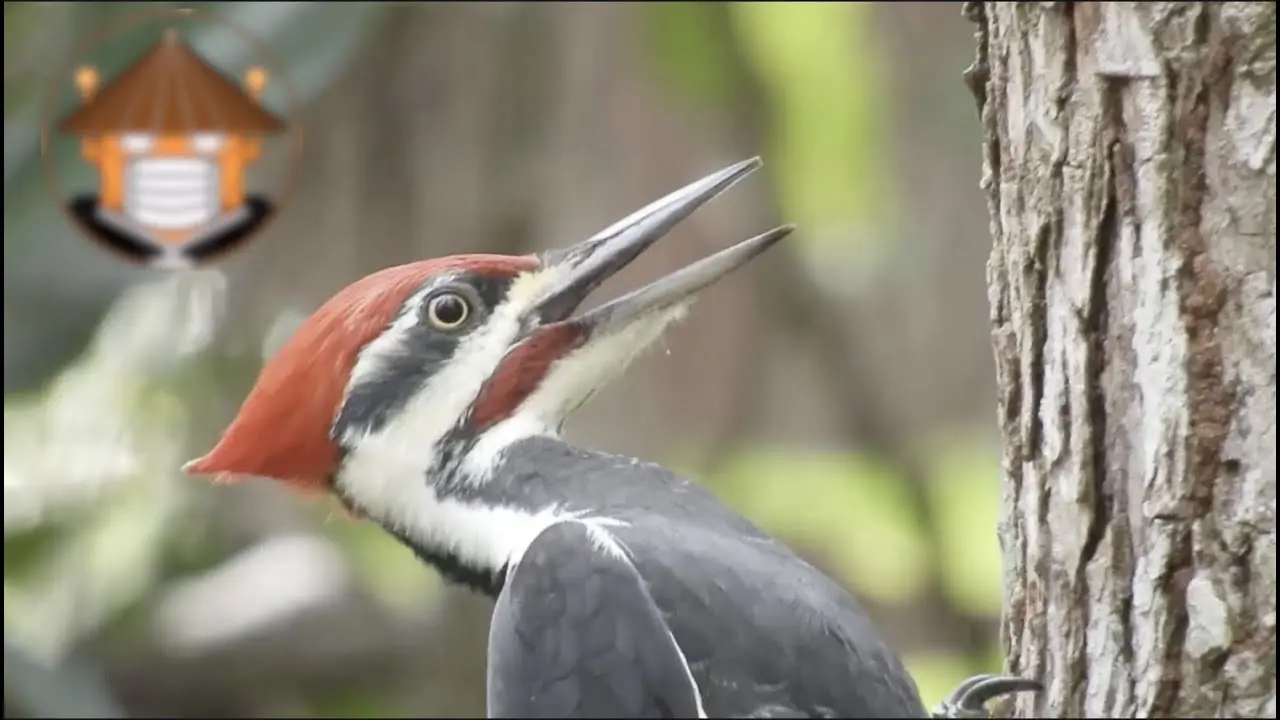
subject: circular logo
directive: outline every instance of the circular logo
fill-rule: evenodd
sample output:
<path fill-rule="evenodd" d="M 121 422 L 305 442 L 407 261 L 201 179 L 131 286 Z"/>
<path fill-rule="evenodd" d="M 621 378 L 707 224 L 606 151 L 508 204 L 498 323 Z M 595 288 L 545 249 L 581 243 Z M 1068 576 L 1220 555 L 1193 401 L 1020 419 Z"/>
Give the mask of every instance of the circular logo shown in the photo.
<path fill-rule="evenodd" d="M 268 224 L 297 183 L 302 136 L 296 119 L 296 97 L 277 61 L 263 42 L 227 18 L 199 11 L 167 7 L 124 16 L 82 41 L 50 90 L 43 107 L 41 147 L 47 184 L 74 224 L 88 236 L 130 260 L 150 267 L 181 268 L 205 264 L 241 247 Z M 284 152 L 287 166 L 277 189 L 264 188 L 255 182 L 255 170 L 266 156 Z"/>

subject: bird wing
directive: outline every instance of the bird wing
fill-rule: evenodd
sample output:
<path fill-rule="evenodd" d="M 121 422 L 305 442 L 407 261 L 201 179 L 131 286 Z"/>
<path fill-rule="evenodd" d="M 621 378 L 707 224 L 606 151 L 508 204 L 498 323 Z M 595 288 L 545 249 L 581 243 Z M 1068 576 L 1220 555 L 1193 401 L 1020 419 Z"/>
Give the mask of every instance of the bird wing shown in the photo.
<path fill-rule="evenodd" d="M 587 521 L 563 521 L 550 526 L 534 540 L 509 576 L 496 605 L 490 629 L 488 675 L 488 717 L 569 718 L 705 718 L 699 692 L 681 650 L 626 551 L 605 528 Z"/>

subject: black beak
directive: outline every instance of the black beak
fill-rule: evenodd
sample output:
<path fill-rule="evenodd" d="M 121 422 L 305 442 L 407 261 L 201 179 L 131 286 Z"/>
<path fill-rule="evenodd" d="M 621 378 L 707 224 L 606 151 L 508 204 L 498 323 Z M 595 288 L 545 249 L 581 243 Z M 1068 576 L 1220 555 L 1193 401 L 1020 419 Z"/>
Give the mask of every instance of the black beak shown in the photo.
<path fill-rule="evenodd" d="M 578 245 L 543 254 L 543 268 L 563 268 L 563 274 L 533 308 L 537 323 L 546 324 L 565 320 L 602 283 L 623 268 L 697 209 L 761 166 L 759 157 L 735 164 L 692 183 L 652 203 Z M 587 331 L 596 332 L 622 326 L 637 317 L 676 306 L 725 275 L 740 267 L 792 232 L 795 226 L 787 225 L 769 231 L 719 252 L 590 311 L 576 319 Z"/>

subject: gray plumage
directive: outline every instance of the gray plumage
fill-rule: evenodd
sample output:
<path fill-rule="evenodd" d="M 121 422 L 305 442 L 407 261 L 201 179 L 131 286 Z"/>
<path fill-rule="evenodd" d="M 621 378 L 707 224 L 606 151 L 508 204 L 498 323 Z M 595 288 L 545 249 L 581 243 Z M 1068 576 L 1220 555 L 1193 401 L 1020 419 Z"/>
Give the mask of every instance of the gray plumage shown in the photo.
<path fill-rule="evenodd" d="M 514 445 L 495 474 L 501 481 L 474 489 L 478 501 L 500 484 L 505 502 L 558 503 L 566 510 L 621 522 L 605 526 L 627 554 L 625 561 L 592 543 L 586 525 L 570 521 L 554 526 L 533 542 L 498 599 L 490 639 L 490 697 L 494 716 L 588 717 L 612 711 L 630 717 L 686 717 L 688 684 L 681 665 L 687 663 L 709 717 L 924 717 L 926 713 L 912 679 L 847 592 L 781 544 L 723 505 L 704 489 L 656 465 L 576 449 L 553 439 L 535 438 Z M 579 498 L 598 498 L 601 502 L 588 507 Z M 669 630 L 677 648 L 659 627 Z"/>

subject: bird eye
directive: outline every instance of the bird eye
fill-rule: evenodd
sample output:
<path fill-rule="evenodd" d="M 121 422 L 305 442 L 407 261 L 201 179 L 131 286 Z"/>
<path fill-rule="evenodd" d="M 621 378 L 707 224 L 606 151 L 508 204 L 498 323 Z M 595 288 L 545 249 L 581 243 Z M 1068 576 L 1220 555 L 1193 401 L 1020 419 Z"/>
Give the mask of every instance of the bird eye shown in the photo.
<path fill-rule="evenodd" d="M 427 308 L 427 316 L 430 323 L 439 329 L 448 330 L 456 329 L 467 320 L 471 312 L 470 303 L 458 293 L 447 292 L 435 296 L 429 302 Z"/>

